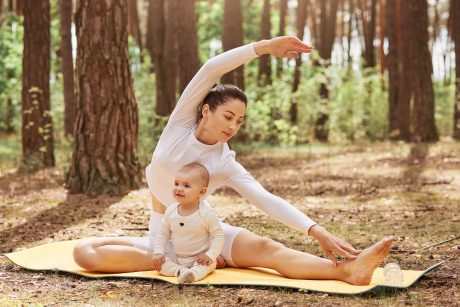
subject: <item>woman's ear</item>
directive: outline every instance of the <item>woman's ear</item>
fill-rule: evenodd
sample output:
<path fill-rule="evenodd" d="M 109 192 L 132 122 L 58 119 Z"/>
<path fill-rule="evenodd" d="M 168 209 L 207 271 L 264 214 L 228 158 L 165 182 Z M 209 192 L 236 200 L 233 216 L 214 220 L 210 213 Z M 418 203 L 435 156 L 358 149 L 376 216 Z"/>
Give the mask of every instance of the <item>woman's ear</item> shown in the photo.
<path fill-rule="evenodd" d="M 208 104 L 204 104 L 202 107 L 202 115 L 203 117 L 207 117 L 208 113 L 209 115 L 210 109 Z"/>

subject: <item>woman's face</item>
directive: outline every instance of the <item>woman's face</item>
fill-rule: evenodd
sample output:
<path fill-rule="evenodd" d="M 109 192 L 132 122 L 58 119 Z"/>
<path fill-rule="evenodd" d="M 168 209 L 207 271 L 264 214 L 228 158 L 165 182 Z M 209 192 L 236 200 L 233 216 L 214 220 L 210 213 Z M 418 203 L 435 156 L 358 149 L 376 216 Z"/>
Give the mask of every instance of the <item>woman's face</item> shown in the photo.
<path fill-rule="evenodd" d="M 246 107 L 245 103 L 238 99 L 230 98 L 225 103 L 220 105 L 213 111 L 211 111 L 206 103 L 203 107 L 203 118 L 206 118 L 206 130 L 209 131 L 218 142 L 227 142 L 237 133 L 243 123 Z"/>

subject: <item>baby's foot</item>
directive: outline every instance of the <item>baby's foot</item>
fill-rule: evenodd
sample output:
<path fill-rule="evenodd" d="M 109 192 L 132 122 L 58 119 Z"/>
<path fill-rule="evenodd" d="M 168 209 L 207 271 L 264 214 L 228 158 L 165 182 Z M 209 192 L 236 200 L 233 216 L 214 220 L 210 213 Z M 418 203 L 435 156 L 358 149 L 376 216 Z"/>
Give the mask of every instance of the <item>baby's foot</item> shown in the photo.
<path fill-rule="evenodd" d="M 393 237 L 385 237 L 379 242 L 364 250 L 354 259 L 345 261 L 339 264 L 346 268 L 347 276 L 346 281 L 354 285 L 368 285 L 371 281 L 374 270 L 377 268 L 387 255 L 394 239 Z"/>
<path fill-rule="evenodd" d="M 188 283 L 195 281 L 195 277 L 192 270 L 188 269 L 181 269 L 179 273 L 178 279 L 177 279 L 179 284 Z"/>

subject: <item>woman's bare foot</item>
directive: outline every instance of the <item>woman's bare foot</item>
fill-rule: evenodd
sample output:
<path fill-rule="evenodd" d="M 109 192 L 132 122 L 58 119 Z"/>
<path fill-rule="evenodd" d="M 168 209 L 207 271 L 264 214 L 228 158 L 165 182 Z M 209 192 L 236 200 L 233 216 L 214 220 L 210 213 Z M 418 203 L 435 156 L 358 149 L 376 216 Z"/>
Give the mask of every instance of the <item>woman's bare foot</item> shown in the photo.
<path fill-rule="evenodd" d="M 353 285 L 368 285 L 371 281 L 374 270 L 378 267 L 387 255 L 394 240 L 394 237 L 385 237 L 375 244 L 363 250 L 355 259 L 343 261 L 339 263 L 339 268 L 341 265 L 346 275 L 344 280 Z"/>

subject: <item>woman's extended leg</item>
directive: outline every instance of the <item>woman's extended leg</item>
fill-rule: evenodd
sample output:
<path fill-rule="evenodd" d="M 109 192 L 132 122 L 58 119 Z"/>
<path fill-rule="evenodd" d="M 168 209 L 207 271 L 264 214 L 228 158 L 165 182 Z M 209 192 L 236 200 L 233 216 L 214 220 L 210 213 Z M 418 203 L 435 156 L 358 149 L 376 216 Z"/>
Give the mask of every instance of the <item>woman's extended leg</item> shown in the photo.
<path fill-rule="evenodd" d="M 134 247 L 129 239 L 123 238 L 91 238 L 78 243 L 75 247 L 73 253 L 74 259 L 77 264 L 86 270 L 110 273 L 132 272 L 139 271 L 154 270 L 152 259 L 152 255 L 148 252 Z"/>
<path fill-rule="evenodd" d="M 233 243 L 232 248 L 232 259 L 236 265 L 243 267 L 263 267 L 273 269 L 277 271 L 288 278 L 307 279 L 333 279 L 345 281 L 352 284 L 363 285 L 369 284 L 374 270 L 382 261 L 388 253 L 393 238 L 385 238 L 372 246 L 364 250 L 358 255 L 356 259 L 344 261 L 335 266 L 331 260 L 318 257 L 313 255 L 288 248 L 281 244 L 270 239 L 259 236 L 246 230 L 238 234 Z"/>

